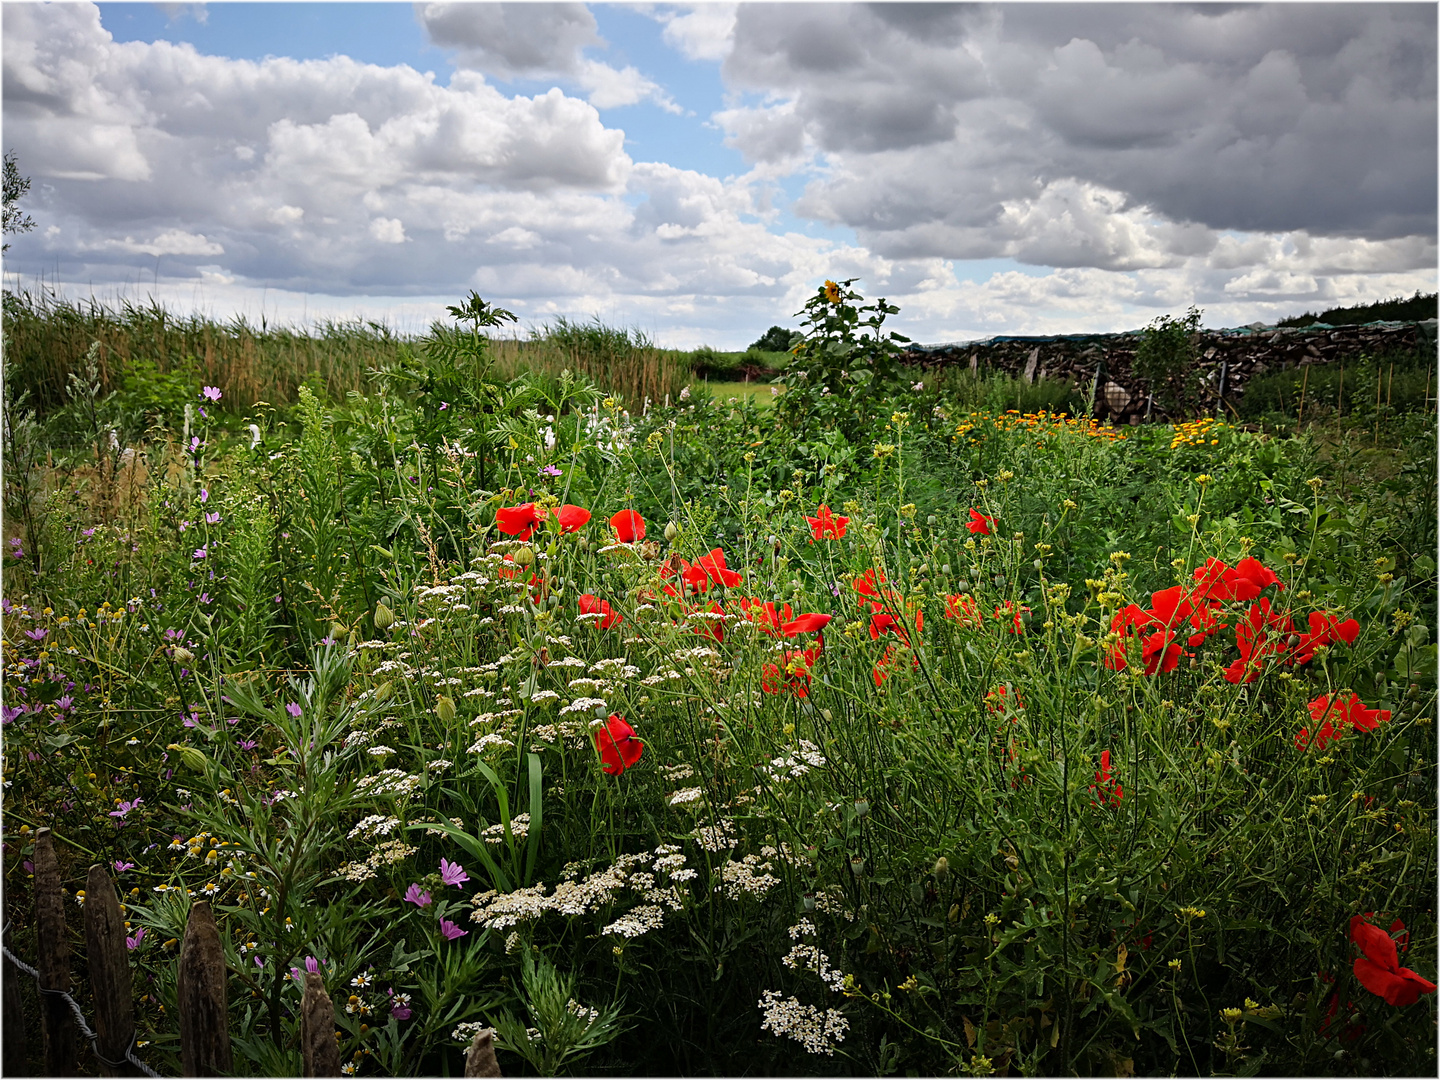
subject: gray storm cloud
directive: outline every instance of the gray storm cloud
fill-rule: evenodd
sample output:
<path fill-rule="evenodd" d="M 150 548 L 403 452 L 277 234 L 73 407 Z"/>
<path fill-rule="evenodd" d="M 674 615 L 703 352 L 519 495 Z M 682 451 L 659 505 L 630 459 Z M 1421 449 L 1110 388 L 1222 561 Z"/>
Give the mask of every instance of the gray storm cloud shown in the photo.
<path fill-rule="evenodd" d="M 803 206 L 810 213 L 857 229 L 863 241 L 884 255 L 964 258 L 1005 252 L 1055 265 L 1114 266 L 1111 248 L 1076 230 L 1074 244 L 1012 243 L 1013 201 L 1037 200 L 1053 180 L 1124 194 L 1126 203 L 1178 224 L 1215 230 L 1292 231 L 1378 240 L 1436 233 L 1436 8 L 1428 5 L 1090 5 L 741 5 L 723 72 L 733 88 L 766 95 L 764 102 L 720 114 L 733 145 L 757 163 L 795 156 L 797 146 L 811 145 L 829 175 L 810 184 Z"/>

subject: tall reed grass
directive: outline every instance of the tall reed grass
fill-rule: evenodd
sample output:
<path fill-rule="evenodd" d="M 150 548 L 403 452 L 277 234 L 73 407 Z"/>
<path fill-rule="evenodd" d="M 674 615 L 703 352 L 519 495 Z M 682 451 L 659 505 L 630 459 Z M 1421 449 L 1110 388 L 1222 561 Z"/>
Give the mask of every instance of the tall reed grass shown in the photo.
<path fill-rule="evenodd" d="M 373 389 L 367 372 L 396 362 L 405 350 L 423 351 L 424 339 L 399 334 L 373 320 L 327 321 L 310 330 L 262 323 L 258 328 L 240 315 L 224 322 L 200 315 L 177 315 L 155 303 L 74 301 L 44 292 L 5 293 L 4 322 L 7 355 L 14 375 L 43 413 L 64 404 L 69 373 L 80 370 L 91 344 L 98 341 L 102 391 L 120 390 L 126 373 L 136 370 L 183 376 L 224 390 L 223 406 L 240 412 L 263 400 L 280 406 L 294 403 L 303 384 L 332 401 Z M 657 348 L 644 332 L 561 318 L 524 338 L 492 340 L 493 375 L 508 379 L 527 371 L 555 376 L 568 367 L 622 399 L 632 411 L 676 395 L 691 379 L 688 353 Z"/>

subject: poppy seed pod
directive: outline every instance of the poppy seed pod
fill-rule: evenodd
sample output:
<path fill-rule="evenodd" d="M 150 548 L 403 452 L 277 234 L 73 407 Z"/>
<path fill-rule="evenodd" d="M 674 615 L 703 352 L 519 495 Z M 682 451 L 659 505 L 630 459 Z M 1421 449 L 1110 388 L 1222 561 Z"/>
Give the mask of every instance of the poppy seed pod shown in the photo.
<path fill-rule="evenodd" d="M 679 529 L 673 522 L 668 523 L 664 531 L 664 537 L 669 542 L 673 542 L 679 534 Z"/>
<path fill-rule="evenodd" d="M 535 561 L 535 555 L 533 549 L 528 546 L 524 546 L 515 552 L 512 558 L 513 562 L 520 566 L 525 567 L 531 566 Z"/>
<path fill-rule="evenodd" d="M 373 624 L 377 630 L 383 631 L 389 628 L 394 622 L 394 615 L 390 608 L 383 602 L 378 602 L 373 617 Z"/>
<path fill-rule="evenodd" d="M 456 709 L 453 701 L 450 697 L 442 695 L 437 698 L 435 706 L 436 715 L 442 722 L 449 723 L 453 722 L 456 716 Z"/>

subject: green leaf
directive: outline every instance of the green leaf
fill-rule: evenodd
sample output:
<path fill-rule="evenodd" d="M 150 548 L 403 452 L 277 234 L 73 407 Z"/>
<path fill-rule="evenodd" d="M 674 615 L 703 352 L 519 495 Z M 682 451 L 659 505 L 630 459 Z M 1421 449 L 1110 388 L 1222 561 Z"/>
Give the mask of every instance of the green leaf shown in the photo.
<path fill-rule="evenodd" d="M 527 883 L 533 880 L 539 849 L 541 832 L 543 821 L 542 762 L 536 753 L 528 753 L 527 757 L 529 776 L 529 825 L 524 880 Z"/>

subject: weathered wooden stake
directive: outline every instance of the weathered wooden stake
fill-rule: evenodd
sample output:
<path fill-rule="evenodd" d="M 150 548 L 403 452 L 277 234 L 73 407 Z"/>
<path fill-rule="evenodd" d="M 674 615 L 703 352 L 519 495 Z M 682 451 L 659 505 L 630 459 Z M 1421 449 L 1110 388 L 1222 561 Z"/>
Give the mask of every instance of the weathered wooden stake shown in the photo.
<path fill-rule="evenodd" d="M 195 901 L 191 906 L 182 942 L 177 975 L 177 996 L 182 1073 L 189 1078 L 227 1075 L 232 1070 L 232 1055 L 227 1020 L 226 966 L 217 926 L 208 901 Z"/>
<path fill-rule="evenodd" d="M 301 1010 L 302 1077 L 335 1077 L 341 1075 L 338 1044 L 336 1038 L 333 1003 L 324 988 L 322 977 L 318 973 L 306 971 Z"/>
<path fill-rule="evenodd" d="M 21 977 L 27 979 L 7 958 L 3 965 L 3 1060 L 0 1064 L 5 1076 L 13 1077 L 27 1075 L 28 1041 L 19 989 Z"/>
<path fill-rule="evenodd" d="M 497 1078 L 502 1076 L 495 1054 L 493 1044 L 493 1029 L 485 1029 L 475 1035 L 467 1052 L 464 1073 L 465 1078 Z"/>
<path fill-rule="evenodd" d="M 71 989 L 70 961 L 59 869 L 51 830 L 47 827 L 37 830 L 34 853 L 37 950 L 40 988 L 67 992 Z M 44 1076 L 69 1077 L 77 1074 L 77 1031 L 70 1005 L 60 997 L 41 993 L 42 1036 L 44 1047 Z"/>
<path fill-rule="evenodd" d="M 97 1049 L 100 1056 L 112 1062 L 122 1061 L 134 1038 L 134 1019 L 131 974 L 127 953 L 125 925 L 113 881 L 102 864 L 94 864 L 89 870 L 86 885 L 85 923 L 88 964 L 94 1000 Z M 116 1067 L 99 1060 L 97 1068 L 101 1076 L 134 1076 L 138 1072 L 131 1066 Z"/>

